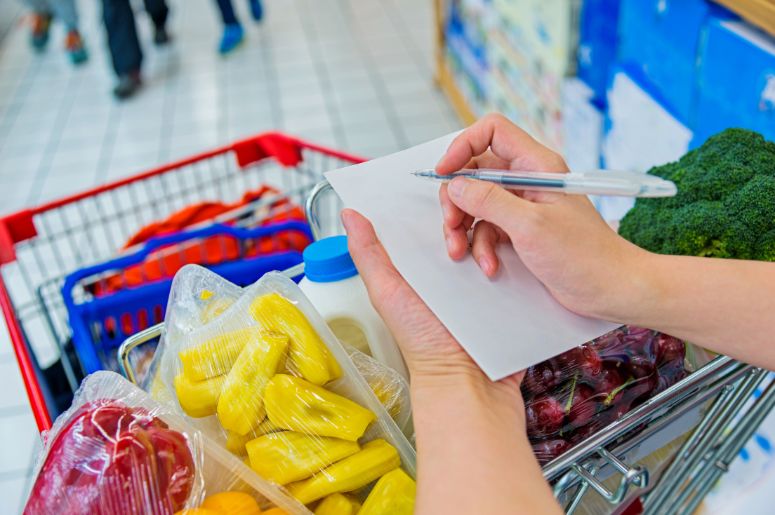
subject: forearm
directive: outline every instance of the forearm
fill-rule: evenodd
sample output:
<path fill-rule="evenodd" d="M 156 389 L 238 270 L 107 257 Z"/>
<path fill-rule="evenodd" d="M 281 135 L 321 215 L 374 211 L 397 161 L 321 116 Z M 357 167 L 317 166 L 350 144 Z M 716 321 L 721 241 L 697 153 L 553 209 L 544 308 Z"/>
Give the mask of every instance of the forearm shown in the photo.
<path fill-rule="evenodd" d="M 610 318 L 620 322 L 653 328 L 749 363 L 775 370 L 775 339 L 771 326 L 775 310 L 775 263 L 676 256 L 664 256 L 645 252 L 637 265 L 632 284 L 632 299 L 621 301 L 618 306 L 612 307 Z"/>
<path fill-rule="evenodd" d="M 418 488 L 416 512 L 421 515 L 456 513 L 465 514 L 488 513 L 559 513 L 559 507 L 554 500 L 526 437 L 523 405 L 515 385 L 494 385 L 482 377 L 440 384 L 413 377 L 412 397 L 418 456 Z"/>

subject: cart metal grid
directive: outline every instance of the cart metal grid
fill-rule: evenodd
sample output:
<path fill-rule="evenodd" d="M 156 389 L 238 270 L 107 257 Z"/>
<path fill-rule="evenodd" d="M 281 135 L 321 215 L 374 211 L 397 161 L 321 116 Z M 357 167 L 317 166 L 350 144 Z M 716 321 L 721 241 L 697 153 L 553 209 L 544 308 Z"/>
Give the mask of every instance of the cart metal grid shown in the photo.
<path fill-rule="evenodd" d="M 50 428 L 55 406 L 49 386 L 45 380 L 43 370 L 53 365 L 62 367 L 67 377 L 67 389 L 76 386 L 74 367 L 65 350 L 70 333 L 61 292 L 62 281 L 68 273 L 115 257 L 125 241 L 139 229 L 194 203 L 206 201 L 237 202 L 246 192 L 268 185 L 281 192 L 273 198 L 285 198 L 302 207 L 311 189 L 321 180 L 323 172 L 362 161 L 359 157 L 333 150 L 280 133 L 272 132 L 258 135 L 65 198 L 27 209 L 0 218 L 0 304 L 36 422 L 41 431 Z M 260 212 L 260 203 L 274 200 L 261 199 L 190 228 L 214 222 L 251 223 L 250 216 Z"/>

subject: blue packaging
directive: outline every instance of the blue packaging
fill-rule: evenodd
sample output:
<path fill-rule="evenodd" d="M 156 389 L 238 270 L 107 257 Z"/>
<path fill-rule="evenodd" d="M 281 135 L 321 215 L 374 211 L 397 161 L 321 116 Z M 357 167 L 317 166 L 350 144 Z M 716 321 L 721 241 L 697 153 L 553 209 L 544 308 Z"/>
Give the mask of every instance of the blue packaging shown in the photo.
<path fill-rule="evenodd" d="M 649 88 L 656 90 L 666 109 L 684 124 L 689 124 L 692 118 L 696 86 L 697 63 L 703 31 L 710 16 L 728 17 L 727 11 L 704 0 L 622 0 L 619 22 L 619 60 L 624 64 L 637 70 L 642 79 L 649 82 Z"/>
<path fill-rule="evenodd" d="M 618 37 L 617 30 L 621 0 L 585 0 L 580 11 L 579 34 L 579 45 L 577 57 L 577 75 L 593 92 L 592 102 L 599 107 L 605 106 L 606 87 L 612 66 L 615 61 L 618 44 Z"/>
<path fill-rule="evenodd" d="M 757 131 L 770 140 L 775 140 L 775 39 L 741 21 L 716 20 L 709 23 L 705 44 L 702 51 L 698 79 L 698 97 L 697 112 L 694 124 L 695 139 L 691 145 L 698 146 L 708 137 L 728 127 L 740 127 Z"/>

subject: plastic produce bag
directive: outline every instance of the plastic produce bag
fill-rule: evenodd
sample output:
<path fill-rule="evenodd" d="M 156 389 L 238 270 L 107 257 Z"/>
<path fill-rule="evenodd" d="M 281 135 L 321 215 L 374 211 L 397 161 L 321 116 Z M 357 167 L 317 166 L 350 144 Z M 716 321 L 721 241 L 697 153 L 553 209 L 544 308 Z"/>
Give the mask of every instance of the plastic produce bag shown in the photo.
<path fill-rule="evenodd" d="M 598 431 L 653 396 L 681 380 L 697 365 L 696 360 L 687 359 L 687 350 L 694 355 L 695 348 L 674 337 L 651 330 L 629 326 L 623 326 L 592 341 L 529 368 L 522 383 L 522 392 L 525 399 L 527 428 L 535 455 L 542 464 L 550 461 L 590 435 Z"/>
<path fill-rule="evenodd" d="M 199 266 L 186 266 L 176 276 L 171 293 L 159 366 L 161 377 L 176 405 L 204 432 L 236 454 L 247 453 L 247 462 L 259 475 L 287 488 L 291 495 L 310 508 L 334 493 L 352 493 L 362 501 L 368 488 L 389 472 L 402 467 L 411 480 L 415 473 L 415 452 L 400 429 L 385 409 L 348 354 L 296 285 L 282 274 L 270 273 L 244 291 Z M 214 317 L 201 315 L 216 298 L 229 306 Z M 387 397 L 394 396 L 394 377 L 384 375 Z M 378 367 L 371 367 L 372 382 L 379 380 Z M 394 407 L 409 401 L 396 399 Z"/>
<path fill-rule="evenodd" d="M 246 466 L 202 435 L 169 408 L 158 404 L 146 393 L 113 372 L 98 372 L 87 377 L 76 394 L 71 408 L 59 416 L 52 428 L 44 434 L 43 448 L 36 467 L 36 477 L 24 511 L 25 515 L 40 514 L 123 514 L 163 515 L 198 506 L 212 497 L 233 503 L 236 497 L 244 506 L 281 506 L 290 513 L 306 511 L 280 489 L 252 473 Z"/>

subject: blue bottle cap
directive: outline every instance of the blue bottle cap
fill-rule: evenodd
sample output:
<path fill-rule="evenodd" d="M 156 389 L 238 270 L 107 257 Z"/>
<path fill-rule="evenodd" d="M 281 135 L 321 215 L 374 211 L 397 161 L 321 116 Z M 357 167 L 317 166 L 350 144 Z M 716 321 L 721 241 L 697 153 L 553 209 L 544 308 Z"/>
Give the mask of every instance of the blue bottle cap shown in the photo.
<path fill-rule="evenodd" d="M 303 251 L 303 258 L 305 266 L 305 275 L 310 281 L 321 283 L 339 281 L 357 275 L 358 272 L 349 253 L 347 243 L 347 237 L 342 235 L 325 238 L 312 243 Z"/>

